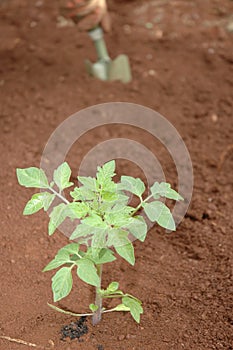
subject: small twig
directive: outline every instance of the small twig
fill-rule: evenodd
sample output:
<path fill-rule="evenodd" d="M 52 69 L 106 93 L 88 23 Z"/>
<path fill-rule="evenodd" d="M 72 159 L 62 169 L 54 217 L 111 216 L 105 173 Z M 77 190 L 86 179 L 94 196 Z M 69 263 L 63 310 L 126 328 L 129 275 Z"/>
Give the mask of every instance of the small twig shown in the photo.
<path fill-rule="evenodd" d="M 39 346 L 33 343 L 27 342 L 23 340 L 17 339 L 12 338 L 7 336 L 0 336 L 1 339 L 3 339 L 7 340 L 11 342 L 14 342 L 20 344 L 26 345 L 32 347 L 37 347 Z"/>
<path fill-rule="evenodd" d="M 50 349 L 54 347 L 54 344 L 52 340 L 49 341 L 50 345 L 49 347 L 45 346 L 38 345 L 33 343 L 24 341 L 24 340 L 12 338 L 8 336 L 0 336 L 0 339 L 2 339 L 19 344 L 24 345 L 31 347 L 37 347 L 37 348 L 45 350 L 46 349 Z"/>

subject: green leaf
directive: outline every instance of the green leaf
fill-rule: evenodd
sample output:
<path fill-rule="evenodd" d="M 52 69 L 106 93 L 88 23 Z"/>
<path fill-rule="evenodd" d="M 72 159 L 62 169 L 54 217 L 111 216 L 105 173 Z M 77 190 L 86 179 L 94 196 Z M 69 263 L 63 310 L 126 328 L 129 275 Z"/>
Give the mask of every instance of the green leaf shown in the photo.
<path fill-rule="evenodd" d="M 68 204 L 67 203 L 66 210 L 66 216 L 67 216 L 72 219 L 78 219 L 82 218 L 86 216 L 89 210 L 89 208 L 87 204 L 79 202 L 73 202 Z"/>
<path fill-rule="evenodd" d="M 97 183 L 101 188 L 102 191 L 111 192 L 115 192 L 117 187 L 117 185 L 112 181 L 112 177 L 115 176 L 115 161 L 113 160 L 111 161 L 106 163 L 101 167 L 97 167 Z"/>
<path fill-rule="evenodd" d="M 100 183 L 104 182 L 107 179 L 111 179 L 115 174 L 115 160 L 112 160 L 106 163 L 101 167 L 97 167 L 97 178 Z"/>
<path fill-rule="evenodd" d="M 121 304 L 117 305 L 114 309 L 114 311 L 121 311 L 125 312 L 130 311 L 130 308 L 124 305 L 124 304 Z"/>
<path fill-rule="evenodd" d="M 70 262 L 69 254 L 66 252 L 61 253 L 61 252 L 57 254 L 53 260 L 49 262 L 49 263 L 42 271 L 44 272 L 49 271 L 56 268 L 61 266 L 62 265 Z"/>
<path fill-rule="evenodd" d="M 96 232 L 93 232 L 92 240 L 91 241 L 92 255 L 94 259 L 98 259 L 99 257 L 100 251 L 101 253 L 102 248 L 106 247 L 106 242 L 107 230 L 105 229 L 96 228 L 95 231 Z"/>
<path fill-rule="evenodd" d="M 30 200 L 29 200 L 24 209 L 23 214 L 24 215 L 30 215 L 37 212 L 41 209 L 44 208 L 44 210 L 48 210 L 48 209 L 55 197 L 55 195 L 47 192 L 42 192 L 40 193 L 34 194 Z"/>
<path fill-rule="evenodd" d="M 91 215 L 86 218 L 85 218 L 81 221 L 82 223 L 91 227 L 92 227 L 99 228 L 97 227 L 103 228 L 107 228 L 107 226 L 106 224 L 99 215 L 95 214 L 93 214 Z"/>
<path fill-rule="evenodd" d="M 80 192 L 80 188 L 76 187 L 75 187 L 73 191 L 70 192 L 71 197 L 75 200 L 77 201 L 82 200 L 82 197 Z"/>
<path fill-rule="evenodd" d="M 57 195 L 47 192 L 41 192 L 42 196 L 43 206 L 44 204 L 44 210 L 47 211 L 51 205 L 56 196 Z"/>
<path fill-rule="evenodd" d="M 58 187 L 60 191 L 64 190 L 64 189 L 69 187 L 73 185 L 73 183 L 69 181 L 70 179 L 71 174 L 71 170 L 67 162 L 65 162 L 61 164 L 54 172 L 53 178 L 55 183 Z"/>
<path fill-rule="evenodd" d="M 136 300 L 127 296 L 126 296 L 122 298 L 122 300 L 123 304 L 130 309 L 130 312 L 132 316 L 137 323 L 140 323 L 140 316 L 143 312 L 143 309 L 140 303 Z"/>
<path fill-rule="evenodd" d="M 113 245 L 117 253 L 132 265 L 136 264 L 135 263 L 134 249 L 132 244 L 128 238 L 128 232 L 120 229 L 112 229 L 109 234 L 108 243 L 107 241 L 108 246 L 112 246 Z"/>
<path fill-rule="evenodd" d="M 37 212 L 41 209 L 42 209 L 44 205 L 42 200 L 41 199 L 41 193 L 37 193 L 39 194 L 34 194 L 30 200 L 29 200 L 24 209 L 23 214 L 24 215 L 30 215 Z"/>
<path fill-rule="evenodd" d="M 98 306 L 94 304 L 90 304 L 89 307 L 89 309 L 93 312 L 97 311 L 98 310 Z"/>
<path fill-rule="evenodd" d="M 124 226 L 129 224 L 133 210 L 135 210 L 135 208 L 117 203 L 117 204 L 112 207 L 111 209 L 106 211 L 104 217 L 107 223 L 112 226 L 119 227 L 124 227 Z"/>
<path fill-rule="evenodd" d="M 91 260 L 83 258 L 83 259 L 78 260 L 77 265 L 78 263 L 77 273 L 80 279 L 89 284 L 94 286 L 99 287 L 100 285 L 100 279 L 97 273 L 97 271 L 94 264 Z"/>
<path fill-rule="evenodd" d="M 162 183 L 155 182 L 151 188 L 150 189 L 152 194 L 155 199 L 157 199 L 160 197 L 158 196 L 164 197 L 175 200 L 183 200 L 183 197 L 179 195 L 179 193 L 172 189 L 170 184 L 169 183 L 161 182 Z"/>
<path fill-rule="evenodd" d="M 147 234 L 147 225 L 143 217 L 141 216 L 134 216 L 136 217 L 132 217 L 128 220 L 128 224 L 125 226 L 123 227 L 130 231 L 133 235 L 133 236 L 143 242 L 144 242 L 145 239 Z"/>
<path fill-rule="evenodd" d="M 82 237 L 85 237 L 91 234 L 92 232 L 90 228 L 90 226 L 81 223 L 81 224 L 78 225 L 71 235 L 69 239 L 72 240 Z"/>
<path fill-rule="evenodd" d="M 43 170 L 35 167 L 29 167 L 31 168 L 21 169 L 16 169 L 17 177 L 19 184 L 26 187 L 43 188 L 49 188 L 49 186 L 47 178 Z"/>
<path fill-rule="evenodd" d="M 72 276 L 71 269 L 68 267 L 62 267 L 52 278 L 52 284 L 53 296 L 54 302 L 58 301 L 62 299 L 67 296 L 70 292 L 72 288 Z"/>
<path fill-rule="evenodd" d="M 108 263 L 113 261 L 116 260 L 116 257 L 115 257 L 113 252 L 110 249 L 104 248 L 102 249 L 101 249 L 97 257 L 94 258 L 91 253 L 90 257 L 93 262 L 97 265 Z"/>
<path fill-rule="evenodd" d="M 172 215 L 169 208 L 163 203 L 159 201 L 155 201 L 148 203 L 144 203 L 143 206 L 146 214 L 151 221 L 154 222 L 156 221 L 159 225 L 167 229 L 175 231 L 176 229 L 175 223 Z"/>
<path fill-rule="evenodd" d="M 116 201 L 118 198 L 118 194 L 115 192 L 103 191 L 101 194 L 101 196 L 104 201 L 111 202 Z"/>
<path fill-rule="evenodd" d="M 119 283 L 117 282 L 111 282 L 107 288 L 107 291 L 111 293 L 113 293 L 117 291 L 119 287 Z"/>
<path fill-rule="evenodd" d="M 72 257 L 69 256 L 72 256 L 77 255 L 79 252 L 79 244 L 77 243 L 73 243 L 69 244 L 60 249 L 53 260 L 43 269 L 43 273 L 44 271 L 48 271 L 56 268 L 66 263 L 72 263 Z"/>
<path fill-rule="evenodd" d="M 88 177 L 78 176 L 78 178 L 79 182 L 83 185 L 88 189 L 92 191 L 96 191 L 97 190 L 97 186 L 96 179 L 92 177 Z"/>
<path fill-rule="evenodd" d="M 77 243 L 70 243 L 59 250 L 57 255 L 59 256 L 61 254 L 70 254 L 68 255 L 78 254 L 79 250 L 79 246 L 81 246 Z"/>
<path fill-rule="evenodd" d="M 145 189 L 145 186 L 141 179 L 137 178 L 134 178 L 130 176 L 122 176 L 121 179 L 121 184 L 120 182 L 119 187 L 121 190 L 125 190 L 130 192 L 140 197 L 144 193 Z"/>
<path fill-rule="evenodd" d="M 118 254 L 122 257 L 132 265 L 136 264 L 135 263 L 134 248 L 132 244 L 133 243 L 129 243 L 123 246 L 121 246 L 115 247 L 115 248 Z"/>
<path fill-rule="evenodd" d="M 62 203 L 57 206 L 53 208 L 52 212 L 50 214 L 50 219 L 49 223 L 48 230 L 49 235 L 52 235 L 55 231 L 58 226 L 65 220 L 66 216 L 65 214 L 66 206 L 64 203 Z"/>

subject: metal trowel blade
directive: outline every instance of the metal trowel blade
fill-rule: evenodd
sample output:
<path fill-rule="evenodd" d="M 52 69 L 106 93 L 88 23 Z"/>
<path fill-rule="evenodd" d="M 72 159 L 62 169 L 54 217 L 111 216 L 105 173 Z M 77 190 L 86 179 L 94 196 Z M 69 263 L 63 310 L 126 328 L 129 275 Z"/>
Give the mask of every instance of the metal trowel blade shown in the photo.
<path fill-rule="evenodd" d="M 117 80 L 121 81 L 124 83 L 129 83 L 132 79 L 131 71 L 128 56 L 127 56 L 123 54 L 121 55 L 120 55 L 109 63 L 108 72 L 108 80 L 112 81 Z"/>
<path fill-rule="evenodd" d="M 104 81 L 108 80 L 108 64 L 105 62 L 101 62 L 99 61 L 95 63 L 90 62 L 92 61 L 86 60 L 85 62 L 86 70 L 88 73 L 90 75 Z"/>

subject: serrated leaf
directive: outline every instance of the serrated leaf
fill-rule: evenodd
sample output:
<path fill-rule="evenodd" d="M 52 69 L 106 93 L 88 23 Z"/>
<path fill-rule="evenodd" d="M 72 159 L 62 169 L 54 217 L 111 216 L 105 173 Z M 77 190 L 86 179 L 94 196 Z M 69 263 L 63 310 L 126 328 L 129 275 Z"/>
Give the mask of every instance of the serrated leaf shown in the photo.
<path fill-rule="evenodd" d="M 152 202 L 143 204 L 144 209 L 146 214 L 151 221 L 154 222 L 156 221 L 159 225 L 167 229 L 172 230 L 176 230 L 176 228 L 174 220 L 169 208 L 163 203 L 159 201 L 154 201 Z"/>
<path fill-rule="evenodd" d="M 111 161 L 106 163 L 101 167 L 97 167 L 97 184 L 100 185 L 101 189 L 108 192 L 115 192 L 117 187 L 115 183 L 112 181 L 112 177 L 115 176 L 115 161 L 113 160 Z"/>
<path fill-rule="evenodd" d="M 78 178 L 79 182 L 83 185 L 88 189 L 92 191 L 96 191 L 97 190 L 97 186 L 96 179 L 92 177 L 90 177 L 78 176 Z"/>
<path fill-rule="evenodd" d="M 80 188 L 76 187 L 75 187 L 73 191 L 70 191 L 70 194 L 73 199 L 77 201 L 82 200 L 82 196 L 80 192 Z"/>
<path fill-rule="evenodd" d="M 135 263 L 134 248 L 132 244 L 128 238 L 128 232 L 120 229 L 112 229 L 109 234 L 108 243 L 107 241 L 108 246 L 112 246 L 113 245 L 117 253 L 132 265 Z"/>
<path fill-rule="evenodd" d="M 49 235 L 52 235 L 55 231 L 58 226 L 64 221 L 66 217 L 65 215 L 66 205 L 63 203 L 62 203 L 57 206 L 53 208 L 52 212 L 50 214 L 50 219 L 48 227 L 48 231 Z"/>
<path fill-rule="evenodd" d="M 35 167 L 29 167 L 31 168 L 20 169 L 16 169 L 17 178 L 20 185 L 27 187 L 40 188 L 48 188 L 49 186 L 47 178 L 43 170 Z"/>
<path fill-rule="evenodd" d="M 66 216 L 67 216 L 72 219 L 78 219 L 82 218 L 86 216 L 89 210 L 89 209 L 88 205 L 82 202 L 73 202 L 68 204 L 67 203 L 66 210 Z"/>
<path fill-rule="evenodd" d="M 58 187 L 60 191 L 64 190 L 64 189 L 69 187 L 73 185 L 73 183 L 69 181 L 70 179 L 71 174 L 71 170 L 67 162 L 65 162 L 61 164 L 54 172 L 53 178 L 55 183 Z"/>
<path fill-rule="evenodd" d="M 97 167 L 97 179 L 101 182 L 107 179 L 112 178 L 115 174 L 115 160 L 112 160 L 106 163 L 101 167 Z"/>
<path fill-rule="evenodd" d="M 152 194 L 155 199 L 157 199 L 160 197 L 158 196 L 169 198 L 167 199 L 179 200 L 183 200 L 183 197 L 179 195 L 179 193 L 172 189 L 170 184 L 169 183 L 161 182 L 162 183 L 155 182 L 151 188 L 150 189 Z"/>
<path fill-rule="evenodd" d="M 143 309 L 140 303 L 136 300 L 132 298 L 125 296 L 127 297 L 123 297 L 122 300 L 123 304 L 130 309 L 130 312 L 132 316 L 137 323 L 140 323 L 140 316 L 143 312 Z"/>
<path fill-rule="evenodd" d="M 125 226 L 123 227 L 125 228 L 136 238 L 143 242 L 144 242 L 145 239 L 147 234 L 147 225 L 143 217 L 141 216 L 134 216 L 136 217 L 132 217 L 128 220 L 128 224 Z"/>
<path fill-rule="evenodd" d="M 55 269 L 60 266 L 69 262 L 70 262 L 69 254 L 66 252 L 60 253 L 62 252 L 58 253 L 52 261 L 51 260 L 47 266 L 42 270 L 43 272 L 50 271 L 50 270 Z"/>
<path fill-rule="evenodd" d="M 72 288 L 72 276 L 71 269 L 68 267 L 62 267 L 52 278 L 52 284 L 53 296 L 54 302 L 58 301 L 62 299 L 67 296 L 70 292 Z"/>
<path fill-rule="evenodd" d="M 137 178 L 134 178 L 130 176 L 122 176 L 121 179 L 121 181 L 119 185 L 119 189 L 128 191 L 140 197 L 144 193 L 145 189 L 145 186 L 141 179 Z"/>
<path fill-rule="evenodd" d="M 119 287 L 119 283 L 117 282 L 111 282 L 107 288 L 107 291 L 111 293 L 116 292 L 117 291 Z"/>
<path fill-rule="evenodd" d="M 80 279 L 89 284 L 98 287 L 100 284 L 100 279 L 97 273 L 97 271 L 94 264 L 91 260 L 83 258 L 84 259 L 80 259 L 77 263 L 78 264 L 77 273 Z"/>

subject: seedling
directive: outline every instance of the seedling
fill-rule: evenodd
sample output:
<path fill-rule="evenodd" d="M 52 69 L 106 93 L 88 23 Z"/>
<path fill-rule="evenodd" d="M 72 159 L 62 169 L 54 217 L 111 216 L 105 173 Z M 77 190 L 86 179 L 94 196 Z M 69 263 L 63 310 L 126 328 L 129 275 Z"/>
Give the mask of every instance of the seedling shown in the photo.
<path fill-rule="evenodd" d="M 66 162 L 62 164 L 54 171 L 53 182 L 49 183 L 44 171 L 35 167 L 23 169 L 17 169 L 17 176 L 19 184 L 26 187 L 41 188 L 42 192 L 34 194 L 24 208 L 23 215 L 31 215 L 42 209 L 48 211 L 56 196 L 63 202 L 53 207 L 49 214 L 48 234 L 52 235 L 65 219 L 77 220 L 77 225 L 70 237 L 71 243 L 60 249 L 53 260 L 42 271 L 58 270 L 52 278 L 53 301 L 56 302 L 64 298 L 72 291 L 72 269 L 76 270 L 78 277 L 85 282 L 95 287 L 96 293 L 95 302 L 89 305 L 90 312 L 86 314 L 77 314 L 63 310 L 53 305 L 48 304 L 55 310 L 77 316 L 89 315 L 93 317 L 93 325 L 97 324 L 100 320 L 103 313 L 115 311 L 129 311 L 136 322 L 140 323 L 140 316 L 143 312 L 142 303 L 137 297 L 119 290 L 119 282 L 111 282 L 105 290 L 102 286 L 101 281 L 103 264 L 113 262 L 116 258 L 116 253 L 133 266 L 135 263 L 134 248 L 129 236 L 144 242 L 147 234 L 147 226 L 144 215 L 150 220 L 169 230 L 176 230 L 175 222 L 169 209 L 159 198 L 163 197 L 175 200 L 182 200 L 182 197 L 165 182 L 155 182 L 151 188 L 149 195 L 144 199 L 145 186 L 141 179 L 122 175 L 119 184 L 112 181 L 115 174 L 115 161 L 113 160 L 97 168 L 96 178 L 78 176 L 80 187 L 74 187 L 70 194 L 72 201 L 68 201 L 63 194 L 63 190 L 74 185 L 70 180 L 71 170 Z M 107 311 L 103 306 L 101 301 L 106 298 L 120 298 L 120 302 L 117 306 Z M 138 197 L 139 203 L 136 208 L 129 205 L 129 199 L 131 195 Z"/>

